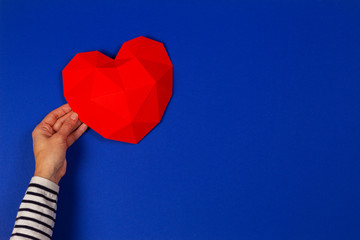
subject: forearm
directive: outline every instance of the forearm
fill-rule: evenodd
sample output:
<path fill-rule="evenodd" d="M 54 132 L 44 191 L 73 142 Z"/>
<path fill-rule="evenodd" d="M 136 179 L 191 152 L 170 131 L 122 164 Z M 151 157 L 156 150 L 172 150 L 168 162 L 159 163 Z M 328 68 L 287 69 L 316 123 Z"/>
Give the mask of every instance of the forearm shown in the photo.
<path fill-rule="evenodd" d="M 31 239 L 51 239 L 55 222 L 58 195 L 59 189 L 58 185 L 44 178 L 35 176 L 31 180 L 18 212 L 12 234 L 10 239 L 22 239 L 26 238 Z"/>

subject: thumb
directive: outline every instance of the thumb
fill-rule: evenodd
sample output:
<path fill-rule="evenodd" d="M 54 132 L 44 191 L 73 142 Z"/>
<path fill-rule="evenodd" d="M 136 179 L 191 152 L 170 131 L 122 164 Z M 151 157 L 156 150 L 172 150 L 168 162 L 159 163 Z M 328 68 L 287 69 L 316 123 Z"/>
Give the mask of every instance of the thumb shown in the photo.
<path fill-rule="evenodd" d="M 64 122 L 57 133 L 59 135 L 66 137 L 71 134 L 76 127 L 76 124 L 78 120 L 78 114 L 74 112 L 74 113 L 71 114 Z"/>

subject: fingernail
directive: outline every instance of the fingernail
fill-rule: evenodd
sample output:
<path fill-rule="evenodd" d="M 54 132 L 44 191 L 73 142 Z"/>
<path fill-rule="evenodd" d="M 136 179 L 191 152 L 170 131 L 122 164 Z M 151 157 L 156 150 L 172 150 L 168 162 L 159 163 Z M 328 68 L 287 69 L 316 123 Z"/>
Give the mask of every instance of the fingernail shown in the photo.
<path fill-rule="evenodd" d="M 70 117 L 73 121 L 74 120 L 77 118 L 78 114 L 76 113 L 72 113 Z"/>

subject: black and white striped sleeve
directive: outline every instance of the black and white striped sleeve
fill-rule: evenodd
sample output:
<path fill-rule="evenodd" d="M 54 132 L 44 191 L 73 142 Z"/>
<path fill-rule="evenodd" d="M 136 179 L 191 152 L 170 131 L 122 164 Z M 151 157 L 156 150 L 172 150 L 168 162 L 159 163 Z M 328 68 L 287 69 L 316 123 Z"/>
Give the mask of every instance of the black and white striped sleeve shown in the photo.
<path fill-rule="evenodd" d="M 50 180 L 41 177 L 33 176 L 19 208 L 11 238 L 11 240 L 20 239 L 48 240 L 52 238 L 53 229 L 55 222 L 59 186 Z"/>

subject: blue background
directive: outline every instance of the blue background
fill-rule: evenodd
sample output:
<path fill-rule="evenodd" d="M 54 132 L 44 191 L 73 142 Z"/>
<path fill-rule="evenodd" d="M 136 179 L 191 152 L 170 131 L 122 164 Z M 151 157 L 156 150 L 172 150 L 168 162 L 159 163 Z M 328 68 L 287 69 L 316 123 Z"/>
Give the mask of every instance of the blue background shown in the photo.
<path fill-rule="evenodd" d="M 54 239 L 360 239 L 360 1 L 299 1 L 135 1 L 0 1 L 0 140 L 0 239 L 7 239 L 11 233 L 18 207 L 34 170 L 31 133 L 36 124 L 50 111 L 65 103 L 62 91 L 61 71 L 77 52 L 98 50 L 114 58 L 123 42 L 142 35 L 164 42 L 174 66 L 174 92 L 161 123 L 137 145 L 106 140 L 91 130 L 68 150 L 68 171 L 60 184 L 60 194 Z"/>

